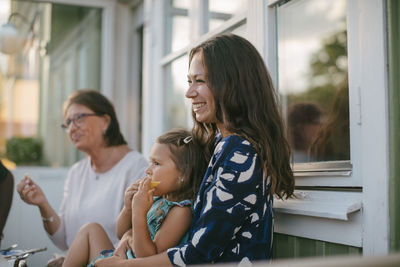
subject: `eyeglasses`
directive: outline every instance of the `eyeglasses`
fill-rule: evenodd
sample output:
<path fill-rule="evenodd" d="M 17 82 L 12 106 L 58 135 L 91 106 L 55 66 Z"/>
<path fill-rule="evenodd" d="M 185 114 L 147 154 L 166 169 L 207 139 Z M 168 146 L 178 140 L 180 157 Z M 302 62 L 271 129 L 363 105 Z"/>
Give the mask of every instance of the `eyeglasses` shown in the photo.
<path fill-rule="evenodd" d="M 91 116 L 100 116 L 100 115 L 92 113 L 79 113 L 81 114 L 77 114 L 70 119 L 67 119 L 61 126 L 62 129 L 66 131 L 68 131 L 69 128 L 72 122 L 76 127 L 80 128 L 84 123 L 86 117 Z"/>

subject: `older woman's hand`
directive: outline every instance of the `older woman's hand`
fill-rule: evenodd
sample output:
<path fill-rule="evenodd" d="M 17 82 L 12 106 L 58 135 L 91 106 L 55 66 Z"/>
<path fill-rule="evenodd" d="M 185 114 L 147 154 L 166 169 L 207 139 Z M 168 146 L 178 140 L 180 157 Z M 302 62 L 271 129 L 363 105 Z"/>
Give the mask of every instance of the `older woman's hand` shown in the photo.
<path fill-rule="evenodd" d="M 47 200 L 42 190 L 30 177 L 26 175 L 18 184 L 17 187 L 17 191 L 19 194 L 21 199 L 28 204 L 39 206 L 39 207 L 47 202 Z"/>

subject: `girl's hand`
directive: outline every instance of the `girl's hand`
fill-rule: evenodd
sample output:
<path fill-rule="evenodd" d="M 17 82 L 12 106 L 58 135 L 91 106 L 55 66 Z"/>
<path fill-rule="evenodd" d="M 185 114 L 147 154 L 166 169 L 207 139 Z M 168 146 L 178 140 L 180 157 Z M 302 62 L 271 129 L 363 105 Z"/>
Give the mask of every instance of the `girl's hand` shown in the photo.
<path fill-rule="evenodd" d="M 153 203 L 153 195 L 155 188 L 150 189 L 150 184 L 151 178 L 147 177 L 140 182 L 139 187 L 137 192 L 133 197 L 132 205 L 132 209 L 133 209 L 135 214 L 141 214 L 145 216 Z"/>
<path fill-rule="evenodd" d="M 123 235 L 118 245 L 114 251 L 114 255 L 119 257 L 123 259 L 126 259 L 126 252 L 130 249 L 134 250 L 133 249 L 132 242 L 132 229 L 130 229 Z"/>
<path fill-rule="evenodd" d="M 96 261 L 95 260 L 94 266 L 97 267 L 113 267 L 118 266 L 122 267 L 128 265 L 129 267 L 129 262 L 125 259 L 114 255 L 114 256 L 107 258 L 103 258 Z"/>
<path fill-rule="evenodd" d="M 19 194 L 22 200 L 28 204 L 35 205 L 40 207 L 41 206 L 47 202 L 47 200 L 42 190 L 30 177 L 26 175 L 18 184 L 17 187 L 17 191 Z"/>
<path fill-rule="evenodd" d="M 144 179 L 139 179 L 133 183 L 125 190 L 124 199 L 124 203 L 125 209 L 130 210 L 131 210 L 132 204 L 132 199 L 135 194 L 138 190 L 138 189 L 140 182 Z"/>

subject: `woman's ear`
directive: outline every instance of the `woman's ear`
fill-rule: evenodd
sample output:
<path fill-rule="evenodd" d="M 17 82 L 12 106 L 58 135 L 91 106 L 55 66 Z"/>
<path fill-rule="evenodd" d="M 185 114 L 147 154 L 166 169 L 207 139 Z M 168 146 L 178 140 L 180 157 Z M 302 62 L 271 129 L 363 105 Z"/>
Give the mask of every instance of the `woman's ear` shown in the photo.
<path fill-rule="evenodd" d="M 111 119 L 109 115 L 106 114 L 102 116 L 104 122 L 104 126 L 103 131 L 105 133 L 109 126 L 111 121 Z"/>

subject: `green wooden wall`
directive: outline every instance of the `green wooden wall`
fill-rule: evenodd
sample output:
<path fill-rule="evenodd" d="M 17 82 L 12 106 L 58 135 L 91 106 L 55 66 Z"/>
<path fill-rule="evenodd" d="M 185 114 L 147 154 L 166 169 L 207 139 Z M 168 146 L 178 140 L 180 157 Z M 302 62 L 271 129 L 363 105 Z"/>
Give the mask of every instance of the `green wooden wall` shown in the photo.
<path fill-rule="evenodd" d="M 289 258 L 293 258 L 312 257 L 317 256 L 321 257 L 326 256 L 341 255 L 358 254 L 362 254 L 362 248 L 355 247 L 332 243 L 298 237 L 275 233 L 274 235 L 274 239 L 273 258 L 276 259 Z"/>
<path fill-rule="evenodd" d="M 390 216 L 390 249 L 393 251 L 400 251 L 400 162 L 400 80 L 400 1 L 396 0 L 387 0 L 388 36 L 388 55 L 389 77 L 389 130 L 390 184 L 389 194 Z"/>

